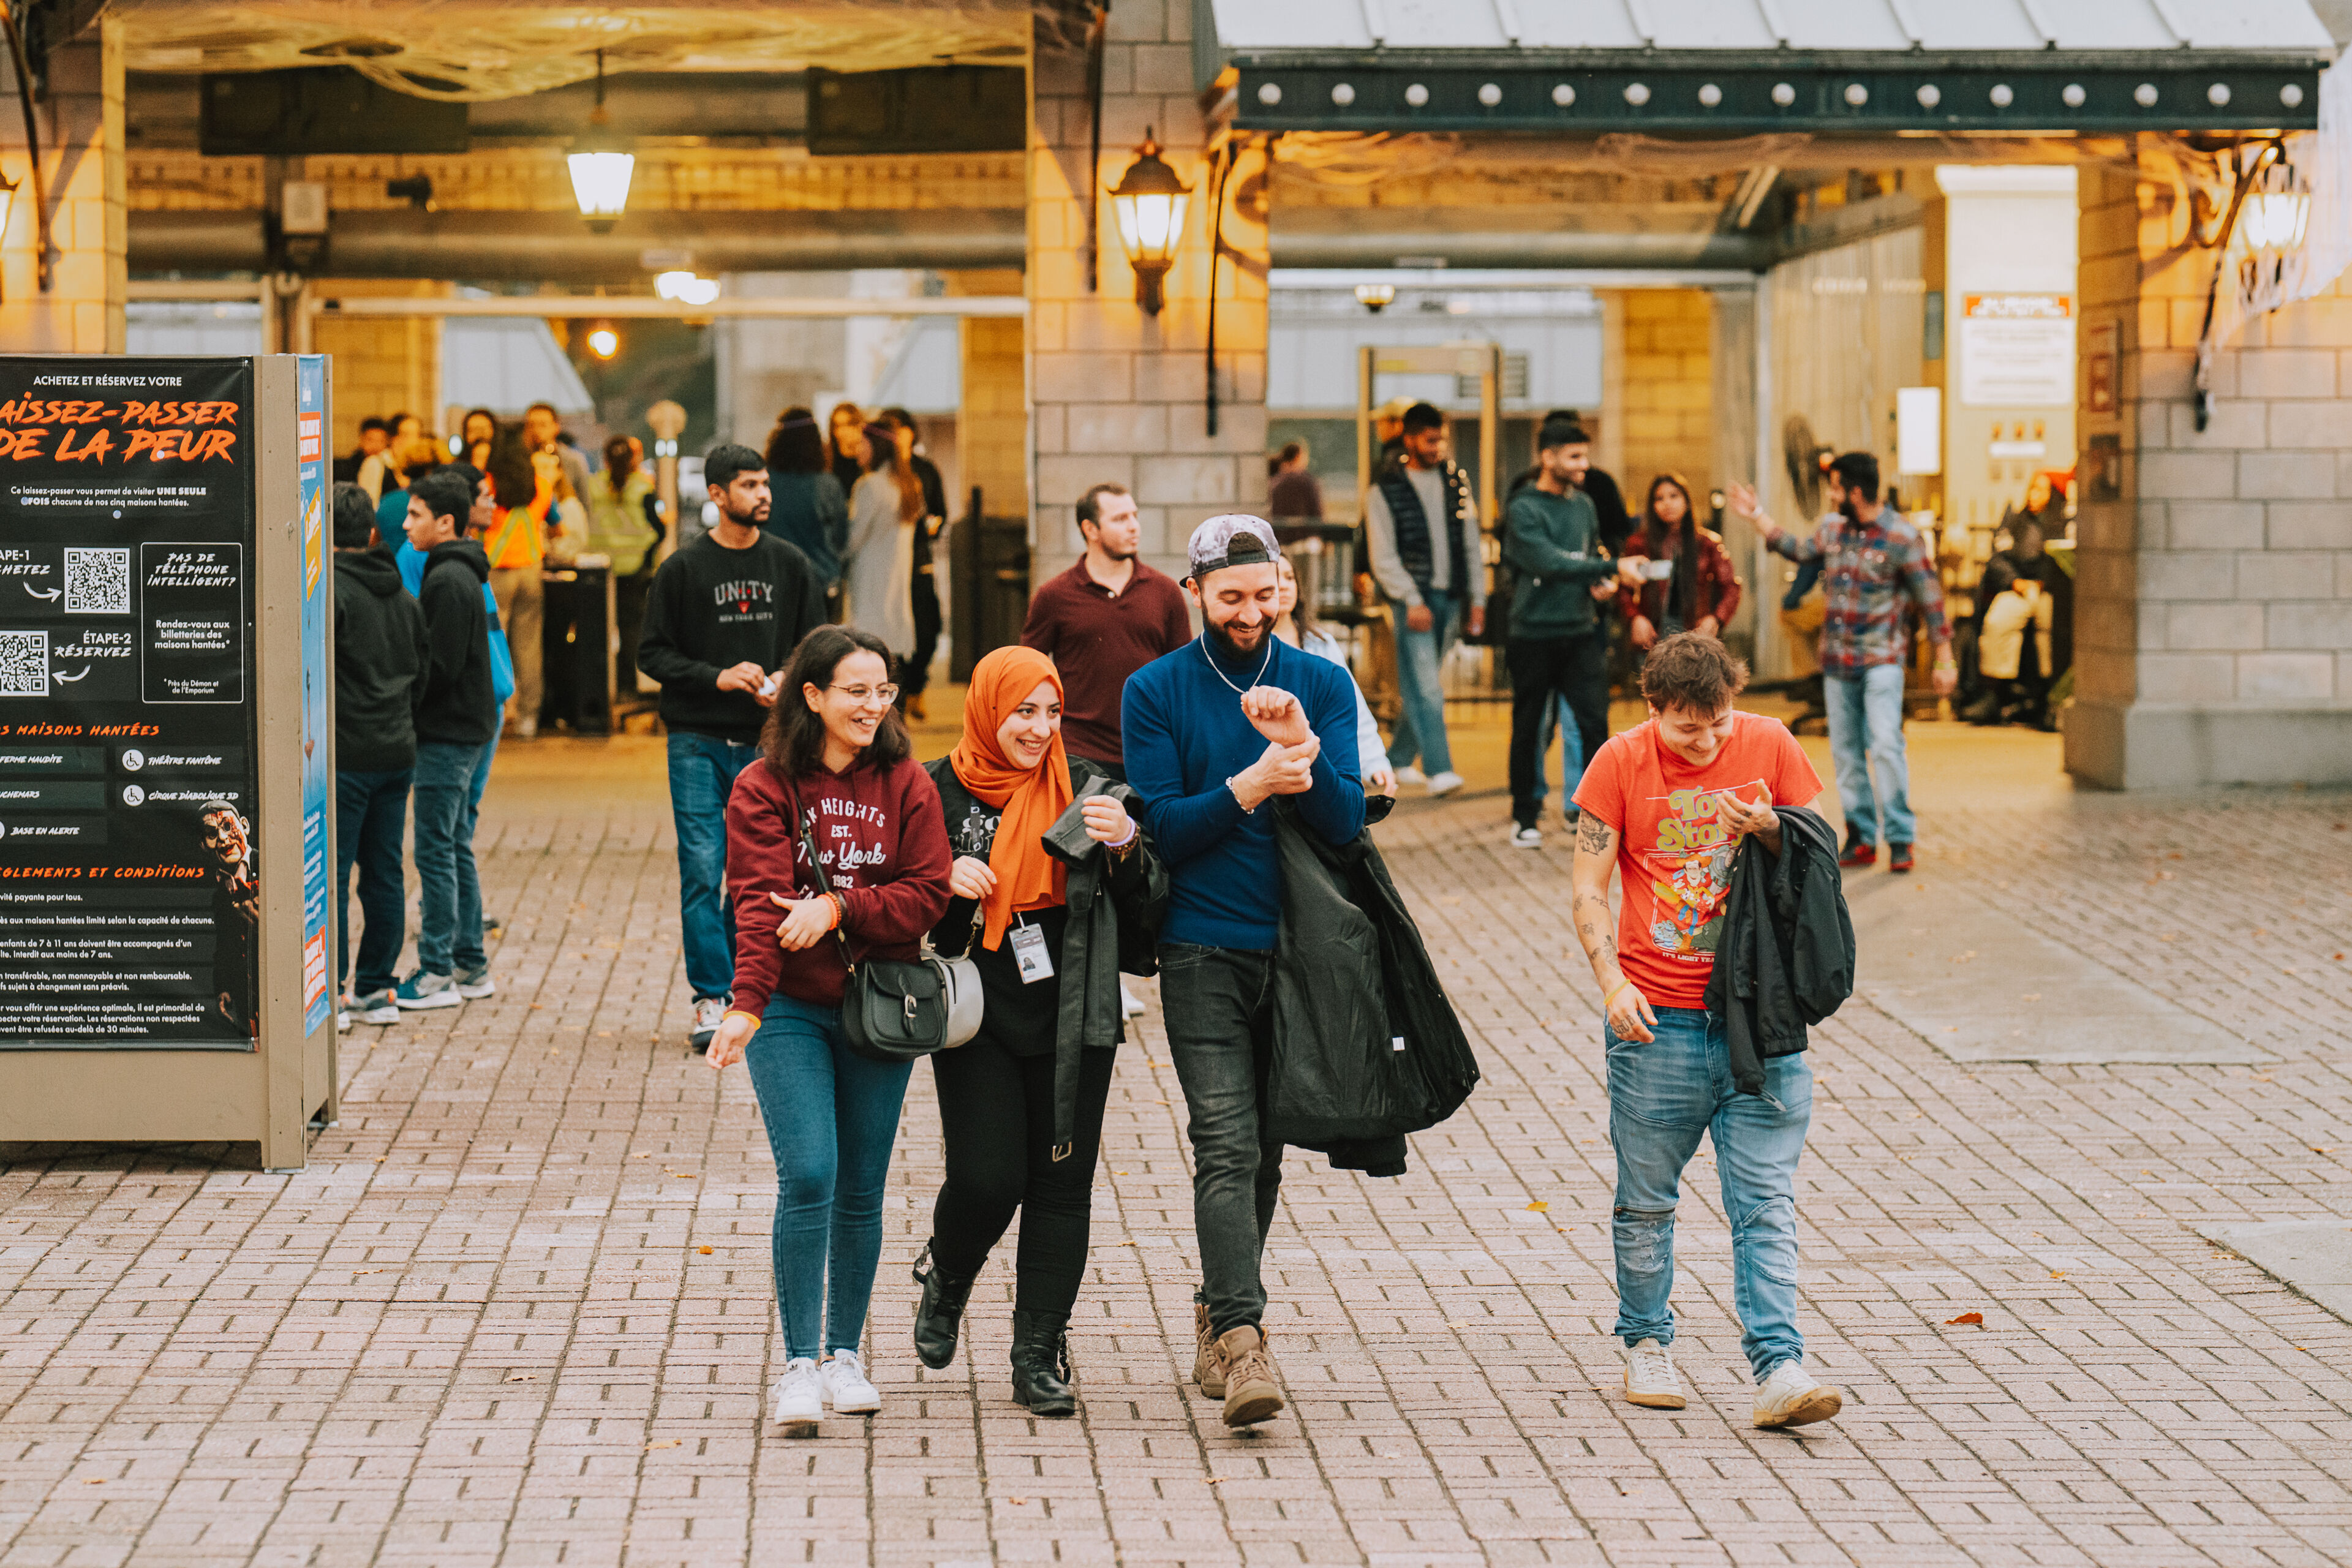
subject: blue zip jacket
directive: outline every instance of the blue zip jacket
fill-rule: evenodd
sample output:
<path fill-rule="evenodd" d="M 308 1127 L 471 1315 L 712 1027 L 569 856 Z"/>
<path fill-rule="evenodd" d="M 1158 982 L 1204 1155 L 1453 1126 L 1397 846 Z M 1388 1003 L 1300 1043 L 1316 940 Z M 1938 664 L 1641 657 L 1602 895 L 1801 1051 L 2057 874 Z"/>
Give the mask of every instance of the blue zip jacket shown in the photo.
<path fill-rule="evenodd" d="M 1247 814 L 1224 781 L 1256 763 L 1268 743 L 1241 710 L 1239 690 L 1262 683 L 1297 696 L 1321 744 L 1311 789 L 1293 798 L 1307 826 L 1334 847 L 1353 841 L 1364 825 L 1364 795 L 1359 771 L 1353 681 L 1345 669 L 1268 636 L 1270 659 L 1263 649 L 1237 668 L 1213 663 L 1206 640 L 1199 638 L 1140 668 L 1126 683 L 1122 704 L 1124 761 L 1129 784 L 1142 799 L 1144 825 L 1171 874 L 1172 898 L 1159 935 L 1163 942 L 1265 952 L 1276 946 L 1282 892 L 1270 799 Z"/>

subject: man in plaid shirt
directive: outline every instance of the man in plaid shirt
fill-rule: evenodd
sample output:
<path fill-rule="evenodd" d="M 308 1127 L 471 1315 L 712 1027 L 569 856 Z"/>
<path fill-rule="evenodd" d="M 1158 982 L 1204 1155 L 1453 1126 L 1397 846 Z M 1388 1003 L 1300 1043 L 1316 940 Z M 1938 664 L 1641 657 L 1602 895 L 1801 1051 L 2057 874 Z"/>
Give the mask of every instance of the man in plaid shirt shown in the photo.
<path fill-rule="evenodd" d="M 1753 489 L 1736 483 L 1727 489 L 1729 509 L 1761 531 L 1769 548 L 1792 561 L 1822 561 L 1826 612 L 1820 648 L 1836 783 L 1848 829 L 1841 865 L 1859 868 L 1874 863 L 1880 826 L 1884 826 L 1892 872 L 1912 870 L 1916 826 L 1907 800 L 1907 764 L 1902 725 L 1907 642 L 1904 624 L 1905 598 L 1916 606 L 1935 651 L 1934 689 L 1947 698 L 1957 689 L 1958 676 L 1940 586 L 1928 544 L 1906 521 L 1880 503 L 1878 460 L 1868 452 L 1850 452 L 1836 458 L 1827 473 L 1830 498 L 1837 511 L 1808 540 L 1790 535 L 1763 512 Z"/>

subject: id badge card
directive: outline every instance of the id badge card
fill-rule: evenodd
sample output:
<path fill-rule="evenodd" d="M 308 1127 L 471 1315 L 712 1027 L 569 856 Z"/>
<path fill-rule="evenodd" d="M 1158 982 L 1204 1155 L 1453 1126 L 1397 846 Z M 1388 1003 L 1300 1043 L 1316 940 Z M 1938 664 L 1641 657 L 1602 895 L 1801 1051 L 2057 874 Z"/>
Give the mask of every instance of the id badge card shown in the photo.
<path fill-rule="evenodd" d="M 1017 923 L 1007 934 L 1012 944 L 1023 984 L 1032 984 L 1052 977 L 1055 972 L 1047 949 L 1045 934 L 1042 928 Z"/>

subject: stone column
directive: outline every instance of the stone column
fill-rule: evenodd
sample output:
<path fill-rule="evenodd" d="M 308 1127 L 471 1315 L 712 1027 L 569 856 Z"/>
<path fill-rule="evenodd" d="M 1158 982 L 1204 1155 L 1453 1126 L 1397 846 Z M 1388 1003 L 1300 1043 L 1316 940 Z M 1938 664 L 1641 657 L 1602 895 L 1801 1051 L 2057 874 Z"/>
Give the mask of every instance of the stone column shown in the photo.
<path fill-rule="evenodd" d="M 0 49 L 0 174 L 18 182 L 5 236 L 0 236 L 0 344 L 14 353 L 121 353 L 125 344 L 126 238 L 121 23 L 110 18 L 98 24 L 96 38 L 52 50 L 47 65 L 45 94 L 35 103 L 52 248 L 52 280 L 45 290 L 38 282 L 36 202 L 16 80 Z"/>
<path fill-rule="evenodd" d="M 2352 284 L 2254 321 L 2216 359 L 2209 427 L 2196 429 L 2192 377 L 2214 254 L 2196 245 L 2181 188 L 2143 147 L 2137 167 L 2084 167 L 2080 195 L 2082 440 L 2074 705 L 2065 717 L 2065 766 L 2077 779 L 2107 788 L 2352 781 L 2352 460 L 2340 452 L 2352 424 Z M 2090 391 L 2112 332 L 2114 408 L 2093 408 Z"/>
<path fill-rule="evenodd" d="M 1181 0 L 1124 0 L 1111 11 L 1104 56 L 1100 161 L 1089 169 L 1090 113 L 1084 41 L 1041 17 L 1034 36 L 1027 260 L 1033 587 L 1063 568 L 1081 549 L 1072 507 L 1090 484 L 1113 479 L 1134 489 L 1141 516 L 1145 559 L 1181 577 L 1184 541 L 1199 521 L 1223 510 L 1264 508 L 1267 238 L 1264 210 L 1265 151 L 1244 149 L 1225 184 L 1223 264 L 1215 267 L 1217 431 L 1207 429 L 1212 150 L 1192 74 L 1192 7 Z M 1133 281 L 1107 191 L 1127 169 L 1148 127 L 1191 192 L 1183 239 L 1156 318 L 1135 304 Z M 1086 256 L 1087 204 L 1098 216 L 1097 254 L 1090 279 Z"/>

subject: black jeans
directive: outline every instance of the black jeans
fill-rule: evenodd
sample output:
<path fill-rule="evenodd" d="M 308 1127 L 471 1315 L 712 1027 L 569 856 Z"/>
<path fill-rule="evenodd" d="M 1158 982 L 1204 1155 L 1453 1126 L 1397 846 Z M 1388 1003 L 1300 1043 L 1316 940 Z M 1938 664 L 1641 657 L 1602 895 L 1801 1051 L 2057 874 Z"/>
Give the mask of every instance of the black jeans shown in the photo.
<path fill-rule="evenodd" d="M 963 1046 L 931 1056 L 945 1142 L 946 1178 L 934 1204 L 933 1262 L 955 1275 L 976 1274 L 1019 1210 L 1023 1221 L 1016 1260 L 1016 1308 L 1067 1315 L 1083 1281 L 1089 1249 L 1091 1193 L 1116 1051 L 1083 1050 L 1073 1149 L 1062 1161 L 1053 1160 L 1055 1056 L 1015 1057 L 984 1034 Z"/>
<path fill-rule="evenodd" d="M 1279 1194 L 1283 1144 L 1265 1136 L 1264 1097 L 1273 1039 L 1273 953 L 1164 942 L 1158 947 L 1163 1013 L 1171 1056 L 1189 1106 L 1188 1135 L 1194 1155 L 1194 1212 L 1205 1299 L 1213 1330 L 1218 1335 L 1242 1325 L 1261 1326 L 1265 1300 L 1259 1262 Z"/>
<path fill-rule="evenodd" d="M 900 683 L 908 696 L 920 696 L 925 690 L 943 626 L 943 619 L 934 574 L 919 570 L 913 575 L 910 592 L 915 646 L 901 669 Z"/>
<path fill-rule="evenodd" d="M 1564 637 L 1509 640 L 1505 648 L 1513 687 L 1508 768 L 1515 821 L 1521 827 L 1536 826 L 1539 815 L 1538 768 L 1543 718 L 1556 693 L 1565 698 L 1575 717 L 1588 766 L 1609 737 L 1607 648 L 1604 633 L 1598 629 Z"/>

